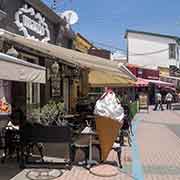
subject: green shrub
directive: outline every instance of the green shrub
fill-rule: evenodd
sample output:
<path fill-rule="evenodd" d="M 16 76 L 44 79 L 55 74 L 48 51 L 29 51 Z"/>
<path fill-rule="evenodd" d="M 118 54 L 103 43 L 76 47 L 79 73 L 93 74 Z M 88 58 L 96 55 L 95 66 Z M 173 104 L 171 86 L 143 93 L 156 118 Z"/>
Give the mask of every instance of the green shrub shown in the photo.
<path fill-rule="evenodd" d="M 53 121 L 60 121 L 60 116 L 63 112 L 64 114 L 64 103 L 61 102 L 49 101 L 48 104 L 45 105 L 41 108 L 37 108 L 32 111 L 31 116 L 31 121 L 34 123 L 39 123 L 44 125 L 48 125 L 52 124 Z"/>

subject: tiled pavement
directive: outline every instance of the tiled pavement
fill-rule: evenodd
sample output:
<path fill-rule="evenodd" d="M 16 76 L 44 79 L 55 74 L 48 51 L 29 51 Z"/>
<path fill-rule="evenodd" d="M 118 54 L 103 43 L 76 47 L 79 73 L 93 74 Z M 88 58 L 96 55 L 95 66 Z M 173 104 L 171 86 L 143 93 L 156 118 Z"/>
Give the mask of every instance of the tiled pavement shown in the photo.
<path fill-rule="evenodd" d="M 117 172 L 118 172 L 117 176 L 109 177 L 103 177 L 95 176 L 92 174 L 86 169 L 80 166 L 73 166 L 73 167 L 70 171 L 68 170 L 61 170 L 63 171 L 63 175 L 58 178 L 55 179 L 58 180 L 97 180 L 101 180 L 105 179 L 112 180 L 130 180 L 134 179 L 131 176 L 131 162 L 130 151 L 129 147 L 124 147 L 124 150 L 122 156 L 123 168 L 121 169 L 117 168 Z M 26 169 L 24 170 L 18 174 L 13 178 L 10 180 L 28 180 L 27 176 L 26 176 L 28 172 L 29 172 L 33 169 Z M 113 151 L 109 153 L 108 160 L 111 161 L 117 161 L 117 156 L 115 152 Z M 81 160 L 80 156 L 83 155 L 81 152 L 77 152 L 77 159 Z M 95 160 L 97 158 L 95 154 L 94 157 Z M 96 152 L 93 153 L 96 154 Z M 102 170 L 103 172 L 103 169 Z"/>
<path fill-rule="evenodd" d="M 90 173 L 85 169 L 81 167 L 74 166 L 71 171 L 64 171 L 62 176 L 61 176 L 55 180 L 105 180 L 103 179 L 112 180 L 129 180 L 133 179 L 140 180 L 180 180 L 180 113 L 175 111 L 166 111 L 168 110 L 160 111 L 152 111 L 151 109 L 149 113 L 143 112 L 136 115 L 135 119 L 135 123 L 138 122 L 137 127 L 136 141 L 137 143 L 138 151 L 131 150 L 127 147 L 124 148 L 122 157 L 123 161 L 123 169 L 120 170 L 117 176 L 109 177 L 101 177 L 95 176 Z M 26 180 L 25 175 L 29 170 L 26 169 L 13 178 L 12 180 Z M 112 151 L 109 156 L 109 160 L 117 160 L 116 154 Z M 136 165 L 141 167 L 142 173 L 137 173 L 138 169 L 137 167 L 131 167 Z M 137 158 L 139 163 L 134 163 Z M 136 145 L 131 147 L 136 148 Z M 136 156 L 139 152 L 138 157 Z"/>
<path fill-rule="evenodd" d="M 138 128 L 137 133 L 137 139 L 140 151 L 140 158 L 142 166 L 144 177 L 145 180 L 157 180 L 155 179 L 162 180 L 180 180 L 180 114 L 174 111 L 170 111 L 164 110 L 166 111 L 152 111 L 148 114 L 140 114 L 135 117 L 141 119 L 141 122 Z"/>

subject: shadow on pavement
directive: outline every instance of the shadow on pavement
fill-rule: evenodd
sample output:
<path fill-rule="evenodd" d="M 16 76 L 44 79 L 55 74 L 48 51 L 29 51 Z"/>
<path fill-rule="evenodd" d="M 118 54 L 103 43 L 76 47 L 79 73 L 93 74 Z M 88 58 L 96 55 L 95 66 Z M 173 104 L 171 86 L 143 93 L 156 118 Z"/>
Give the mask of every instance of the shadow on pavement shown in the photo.
<path fill-rule="evenodd" d="M 16 161 L 17 160 L 8 160 L 3 164 L 0 163 L 0 179 L 3 180 L 8 180 L 10 179 L 20 172 L 21 170 L 18 165 Z"/>

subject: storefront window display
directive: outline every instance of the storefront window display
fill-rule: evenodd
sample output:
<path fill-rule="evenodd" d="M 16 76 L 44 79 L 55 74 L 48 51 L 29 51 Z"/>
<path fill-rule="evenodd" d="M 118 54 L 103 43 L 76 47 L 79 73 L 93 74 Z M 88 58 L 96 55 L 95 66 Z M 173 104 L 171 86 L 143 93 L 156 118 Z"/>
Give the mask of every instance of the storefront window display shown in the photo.
<path fill-rule="evenodd" d="M 8 81 L 6 81 L 0 80 L 0 115 L 7 115 L 11 114 L 11 110 L 12 112 L 11 107 L 11 83 Z"/>

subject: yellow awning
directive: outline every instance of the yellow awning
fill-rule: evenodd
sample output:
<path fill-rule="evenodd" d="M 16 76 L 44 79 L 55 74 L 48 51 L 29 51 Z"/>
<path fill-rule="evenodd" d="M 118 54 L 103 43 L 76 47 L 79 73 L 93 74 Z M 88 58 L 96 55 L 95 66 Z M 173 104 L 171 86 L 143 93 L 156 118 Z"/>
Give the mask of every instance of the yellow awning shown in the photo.
<path fill-rule="evenodd" d="M 129 79 L 125 77 L 119 73 L 119 75 L 116 73 L 101 71 L 91 70 L 89 73 L 89 85 L 92 87 L 106 87 L 104 86 L 113 87 L 128 87 L 133 86 L 135 85 L 135 81 Z"/>
<path fill-rule="evenodd" d="M 162 67 L 158 67 L 160 74 L 160 76 L 169 76 L 169 68 Z"/>

